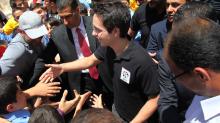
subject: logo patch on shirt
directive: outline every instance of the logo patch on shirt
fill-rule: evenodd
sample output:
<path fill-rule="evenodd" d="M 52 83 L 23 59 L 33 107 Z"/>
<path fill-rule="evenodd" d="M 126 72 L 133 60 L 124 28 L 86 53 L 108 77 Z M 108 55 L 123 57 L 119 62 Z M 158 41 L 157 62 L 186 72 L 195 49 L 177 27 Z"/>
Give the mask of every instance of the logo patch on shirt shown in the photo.
<path fill-rule="evenodd" d="M 128 84 L 130 83 L 130 71 L 129 71 L 126 69 L 122 67 L 120 78 L 122 80 Z"/>

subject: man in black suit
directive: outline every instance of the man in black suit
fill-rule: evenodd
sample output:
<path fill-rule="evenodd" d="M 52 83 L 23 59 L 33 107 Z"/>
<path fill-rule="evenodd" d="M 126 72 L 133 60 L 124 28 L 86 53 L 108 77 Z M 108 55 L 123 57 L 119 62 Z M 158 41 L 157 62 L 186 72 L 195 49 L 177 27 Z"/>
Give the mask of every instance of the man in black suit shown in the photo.
<path fill-rule="evenodd" d="M 96 40 L 92 35 L 92 17 L 80 16 L 80 10 L 78 6 L 77 0 L 62 0 L 57 4 L 58 8 L 58 13 L 61 18 L 63 22 L 63 24 L 59 26 L 54 29 L 51 35 L 51 39 L 42 57 L 39 61 L 45 63 L 52 63 L 56 54 L 59 53 L 60 57 L 62 63 L 69 62 L 78 59 L 83 58 L 87 55 L 89 55 L 88 52 L 91 54 L 95 51 L 98 46 L 98 42 Z M 98 73 L 96 68 L 94 68 L 92 73 L 91 70 L 92 69 L 88 69 L 76 72 L 70 72 L 62 74 L 61 77 L 64 90 L 65 89 L 72 89 L 70 90 L 76 89 L 78 92 L 83 93 L 86 91 L 91 91 L 95 93 L 99 93 L 101 92 L 103 88 L 107 89 L 107 88 L 103 87 L 103 83 L 101 81 L 99 73 L 101 74 L 106 73 L 102 71 Z M 86 41 L 87 49 L 87 54 L 83 53 L 86 51 L 82 51 L 82 45 L 86 45 L 85 44 Z M 82 36 L 85 42 L 82 43 L 81 40 Z M 109 89 L 111 89 L 111 86 L 109 86 Z"/>

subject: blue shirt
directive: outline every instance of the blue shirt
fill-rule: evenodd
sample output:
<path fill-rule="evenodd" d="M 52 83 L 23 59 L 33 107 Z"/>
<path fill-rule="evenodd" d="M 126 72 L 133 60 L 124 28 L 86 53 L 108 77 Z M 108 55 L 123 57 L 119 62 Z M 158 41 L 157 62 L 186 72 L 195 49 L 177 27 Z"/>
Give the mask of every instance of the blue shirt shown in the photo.
<path fill-rule="evenodd" d="M 4 119 L 5 118 L 9 121 L 13 123 L 28 123 L 28 121 L 30 117 L 30 112 L 28 110 L 22 109 L 17 111 L 4 115 Z"/>
<path fill-rule="evenodd" d="M 7 41 L 5 42 L 10 42 L 12 39 L 12 33 L 11 35 L 7 35 L 3 33 L 0 33 L 0 40 Z"/>

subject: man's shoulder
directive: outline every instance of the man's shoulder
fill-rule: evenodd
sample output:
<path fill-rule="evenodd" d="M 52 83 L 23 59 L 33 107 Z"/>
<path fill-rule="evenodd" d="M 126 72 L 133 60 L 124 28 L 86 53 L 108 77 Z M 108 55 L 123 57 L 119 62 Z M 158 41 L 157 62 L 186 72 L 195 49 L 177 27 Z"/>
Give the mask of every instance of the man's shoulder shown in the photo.
<path fill-rule="evenodd" d="M 152 25 L 151 30 L 158 30 L 158 31 L 165 27 L 166 27 L 167 19 L 165 19 L 163 20 L 158 22 Z"/>
<path fill-rule="evenodd" d="M 144 14 L 142 13 L 145 12 L 147 7 L 149 6 L 145 3 L 140 6 L 138 8 L 135 12 L 136 13 Z"/>
<path fill-rule="evenodd" d="M 133 60 L 134 60 L 139 63 L 147 65 L 145 64 L 149 64 L 149 61 L 151 61 L 151 59 L 146 50 L 147 49 L 145 49 L 141 46 L 138 44 L 134 42 L 132 42 L 133 48 L 132 49 L 132 53 L 133 51 L 132 56 Z"/>
<path fill-rule="evenodd" d="M 53 29 L 52 33 L 54 33 L 62 31 L 66 29 L 66 26 L 63 24 L 62 24 L 58 26 Z"/>

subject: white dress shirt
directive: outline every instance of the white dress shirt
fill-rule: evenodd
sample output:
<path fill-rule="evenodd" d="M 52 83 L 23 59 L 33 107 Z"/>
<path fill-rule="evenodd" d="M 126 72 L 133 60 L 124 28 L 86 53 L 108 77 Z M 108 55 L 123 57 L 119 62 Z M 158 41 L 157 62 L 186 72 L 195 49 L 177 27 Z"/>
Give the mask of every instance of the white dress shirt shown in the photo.
<path fill-rule="evenodd" d="M 217 96 L 210 98 L 202 96 L 198 96 L 196 95 L 193 99 L 193 100 L 187 111 L 185 115 L 186 121 L 185 119 L 184 123 L 220 123 L 220 96 Z"/>
<path fill-rule="evenodd" d="M 78 39 L 78 35 L 76 31 L 76 28 L 79 28 L 80 29 L 82 34 L 86 40 L 86 42 L 89 48 L 89 46 L 90 46 L 88 38 L 84 24 L 82 17 L 81 17 L 80 21 L 80 25 L 77 27 L 75 27 L 71 29 L 72 33 L 75 46 L 76 51 L 78 58 L 79 59 L 84 58 L 84 56 L 82 52 L 81 51 Z M 89 71 L 87 68 L 86 70 L 82 70 L 82 73 L 88 73 Z"/>

